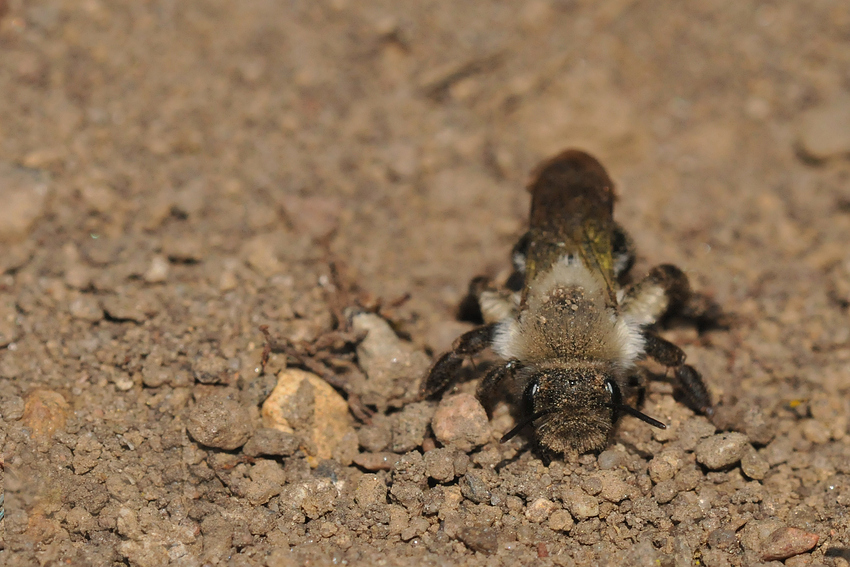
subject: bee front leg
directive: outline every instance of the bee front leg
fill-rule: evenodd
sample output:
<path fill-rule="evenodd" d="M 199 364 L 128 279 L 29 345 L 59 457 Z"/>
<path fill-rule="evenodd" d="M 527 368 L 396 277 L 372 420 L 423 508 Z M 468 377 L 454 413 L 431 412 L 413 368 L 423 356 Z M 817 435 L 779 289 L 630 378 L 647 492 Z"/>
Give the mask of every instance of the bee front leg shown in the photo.
<path fill-rule="evenodd" d="M 685 364 L 686 356 L 683 350 L 671 342 L 664 339 L 653 332 L 647 330 L 643 332 L 645 341 L 644 345 L 645 353 L 653 359 L 666 366 L 673 369 L 677 387 L 682 394 L 686 405 L 695 411 L 710 416 L 714 413 L 710 394 L 700 373 L 690 365 Z"/>
<path fill-rule="evenodd" d="M 465 333 L 456 339 L 452 350 L 443 354 L 431 368 L 421 390 L 422 397 L 427 398 L 435 395 L 447 388 L 456 378 L 459 370 L 465 358 L 479 353 L 491 345 L 496 328 L 498 323 L 489 323 Z"/>
<path fill-rule="evenodd" d="M 511 359 L 505 363 L 494 366 L 487 374 L 477 388 L 476 396 L 485 408 L 489 408 L 494 393 L 496 392 L 499 385 L 504 379 L 513 377 L 522 364 L 517 359 Z"/>

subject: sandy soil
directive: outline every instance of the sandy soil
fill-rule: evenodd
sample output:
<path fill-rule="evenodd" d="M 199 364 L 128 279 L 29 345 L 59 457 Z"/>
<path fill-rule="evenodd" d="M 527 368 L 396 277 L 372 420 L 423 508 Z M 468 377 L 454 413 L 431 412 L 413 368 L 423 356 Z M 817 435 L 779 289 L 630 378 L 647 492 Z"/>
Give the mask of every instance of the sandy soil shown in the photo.
<path fill-rule="evenodd" d="M 326 564 L 471 565 L 849 565 L 850 399 L 850 251 L 850 11 L 845 0 L 801 2 L 675 2 L 536 0 L 524 3 L 350 1 L 293 2 L 0 0 L 0 404 L 5 510 L 2 562 L 8 565 L 322 565 Z M 527 221 L 526 173 L 541 159 L 569 145 L 596 153 L 618 183 L 617 217 L 638 243 L 638 275 L 656 263 L 675 262 L 734 318 L 730 328 L 699 331 L 685 324 L 664 331 L 704 374 L 719 405 L 714 424 L 676 403 L 666 382 L 651 383 L 643 411 L 670 424 L 665 432 L 626 417 L 605 452 L 546 464 L 523 437 L 499 444 L 514 420 L 504 404 L 486 421 L 468 398 L 474 379 L 439 402 L 411 403 L 424 369 L 468 324 L 454 319 L 471 276 L 505 274 L 509 249 Z M 466 416 L 459 435 L 434 433 L 445 414 Z M 263 372 L 264 324 L 274 340 L 295 350 L 272 353 Z M 307 369 L 341 379 L 334 390 L 291 369 Z M 378 309 L 397 333 L 368 313 L 350 321 L 349 305 Z M 347 411 L 343 397 L 355 408 L 377 411 L 368 426 Z M 281 416 L 264 405 L 285 366 L 276 394 Z"/>

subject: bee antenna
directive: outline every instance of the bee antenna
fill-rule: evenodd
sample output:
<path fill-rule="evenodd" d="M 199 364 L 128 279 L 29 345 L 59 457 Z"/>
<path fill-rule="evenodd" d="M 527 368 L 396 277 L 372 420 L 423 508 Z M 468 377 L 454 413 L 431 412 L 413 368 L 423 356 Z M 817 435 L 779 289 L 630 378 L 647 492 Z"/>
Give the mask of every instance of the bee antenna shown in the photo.
<path fill-rule="evenodd" d="M 650 425 L 660 429 L 666 429 L 667 425 L 651 417 L 632 407 L 625 404 L 605 404 L 617 411 L 622 411 Z"/>
<path fill-rule="evenodd" d="M 636 409 L 624 403 L 620 389 L 616 381 L 608 379 L 605 384 L 607 389 L 610 393 L 612 399 L 610 403 L 606 403 L 605 405 L 615 410 L 615 412 L 619 411 L 627 413 L 632 416 L 637 418 L 650 425 L 662 429 L 666 429 L 666 425 L 659 421 L 650 417 Z"/>
<path fill-rule="evenodd" d="M 533 414 L 524 419 L 500 439 L 500 443 L 504 443 L 516 436 L 521 430 L 535 421 L 540 418 L 553 413 L 553 410 L 543 410 L 545 411 L 540 411 Z"/>

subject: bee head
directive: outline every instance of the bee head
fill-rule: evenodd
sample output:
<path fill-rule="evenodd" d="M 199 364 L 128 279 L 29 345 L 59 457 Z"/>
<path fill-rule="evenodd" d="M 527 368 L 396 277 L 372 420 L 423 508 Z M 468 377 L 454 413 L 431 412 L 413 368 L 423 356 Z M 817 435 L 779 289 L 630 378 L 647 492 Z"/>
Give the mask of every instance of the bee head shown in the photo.
<path fill-rule="evenodd" d="M 606 443 L 615 422 L 622 413 L 628 413 L 656 427 L 665 428 L 665 425 L 624 403 L 620 389 L 612 371 L 603 367 L 588 364 L 575 366 L 542 368 L 526 367 L 528 374 L 522 402 L 526 418 L 503 437 L 504 441 L 514 436 L 525 426 L 534 423 L 537 436 L 541 444 L 550 450 L 568 455 L 576 455 L 603 447 Z"/>

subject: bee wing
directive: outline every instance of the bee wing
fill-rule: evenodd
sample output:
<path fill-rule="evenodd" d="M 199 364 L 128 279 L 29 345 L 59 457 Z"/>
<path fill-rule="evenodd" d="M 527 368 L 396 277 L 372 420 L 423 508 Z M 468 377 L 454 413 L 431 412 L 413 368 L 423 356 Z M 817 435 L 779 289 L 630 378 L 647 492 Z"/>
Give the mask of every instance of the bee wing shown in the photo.
<path fill-rule="evenodd" d="M 599 275 L 606 285 L 611 300 L 616 306 L 616 291 L 614 281 L 614 264 L 611 241 L 611 231 L 609 227 L 597 226 L 598 223 L 588 220 L 582 227 L 583 236 L 582 244 L 579 248 L 579 253 L 586 267 Z"/>

